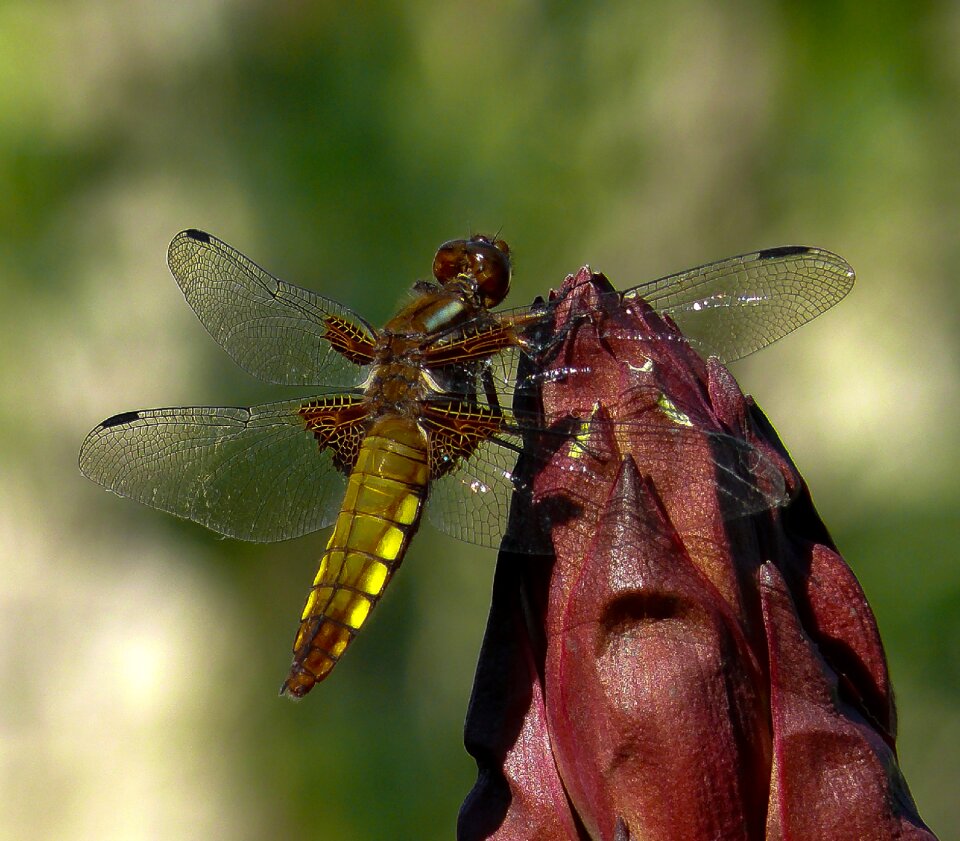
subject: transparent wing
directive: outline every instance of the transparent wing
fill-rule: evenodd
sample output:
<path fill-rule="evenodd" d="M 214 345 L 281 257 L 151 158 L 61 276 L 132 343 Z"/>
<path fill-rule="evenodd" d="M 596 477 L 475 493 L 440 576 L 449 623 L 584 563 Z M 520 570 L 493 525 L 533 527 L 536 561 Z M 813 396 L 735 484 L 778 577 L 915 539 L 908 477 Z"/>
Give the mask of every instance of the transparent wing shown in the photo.
<path fill-rule="evenodd" d="M 503 432 L 485 442 L 468 458 L 461 461 L 456 470 L 431 482 L 426 510 L 427 517 L 435 527 L 454 538 L 487 547 L 500 548 L 503 543 L 508 522 L 512 495 L 530 489 L 517 472 L 518 458 L 522 449 L 522 437 L 519 433 Z M 519 538 L 511 548 L 531 553 L 541 551 L 543 547 L 532 530 Z"/>
<path fill-rule="evenodd" d="M 741 255 L 691 269 L 637 286 L 622 293 L 624 300 L 642 298 L 657 311 L 668 314 L 703 354 L 715 355 L 725 362 L 732 362 L 771 344 L 832 307 L 849 292 L 855 282 L 855 271 L 842 257 L 821 249 L 802 246 L 784 246 Z"/>
<path fill-rule="evenodd" d="M 81 447 L 79 465 L 83 474 L 110 490 L 144 504 L 202 524 L 220 534 L 244 540 L 267 542 L 296 537 L 326 526 L 334 520 L 342 500 L 345 482 L 333 465 L 330 450 L 322 450 L 297 413 L 304 401 L 289 401 L 248 408 L 170 408 L 125 413 L 106 420 L 90 433 Z"/>
<path fill-rule="evenodd" d="M 609 441 L 629 441 L 632 455 L 643 454 L 637 465 L 643 475 L 654 477 L 655 484 L 669 496 L 684 492 L 671 486 L 677 481 L 676 456 L 708 445 L 712 455 L 704 462 L 712 469 L 718 509 L 728 521 L 786 504 L 789 499 L 782 471 L 759 450 L 742 439 L 685 425 L 635 423 L 595 420 L 581 421 L 576 429 L 566 428 L 562 422 L 556 432 L 545 431 L 534 419 L 512 416 L 509 428 L 491 437 L 453 471 L 431 483 L 426 512 L 431 522 L 444 533 L 463 541 L 525 553 L 544 552 L 542 533 L 535 527 L 506 533 L 513 493 L 535 493 L 529 479 L 539 471 L 552 471 L 552 484 L 564 484 L 561 475 L 586 491 L 607 486 L 625 454 Z M 692 482 L 691 476 L 680 477 L 685 485 Z M 704 516 L 712 516 L 710 507 L 704 506 Z M 522 451 L 524 463 L 517 466 Z"/>
<path fill-rule="evenodd" d="M 239 252 L 209 234 L 191 229 L 179 233 L 171 242 L 168 252 L 168 265 L 188 302 L 210 334 L 242 368 L 258 378 L 281 385 L 304 386 L 329 385 L 351 387 L 360 383 L 365 375 L 364 367 L 335 350 L 330 340 L 330 318 L 335 319 L 337 325 L 348 325 L 352 337 L 360 348 L 372 344 L 374 332 L 360 317 L 336 302 L 275 278 Z"/>

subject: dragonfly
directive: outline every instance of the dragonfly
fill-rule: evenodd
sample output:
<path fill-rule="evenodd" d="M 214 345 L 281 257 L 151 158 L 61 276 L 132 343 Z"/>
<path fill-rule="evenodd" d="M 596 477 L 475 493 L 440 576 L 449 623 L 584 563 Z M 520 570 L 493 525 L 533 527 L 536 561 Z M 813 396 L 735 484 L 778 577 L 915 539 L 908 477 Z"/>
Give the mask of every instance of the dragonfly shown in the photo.
<path fill-rule="evenodd" d="M 484 546 L 539 553 L 544 547 L 530 529 L 507 529 L 511 497 L 531 487 L 519 457 L 547 460 L 555 444 L 536 452 L 543 435 L 571 435 L 570 428 L 512 400 L 557 343 L 555 323 L 561 299 L 497 311 L 508 293 L 512 274 L 511 251 L 503 240 L 479 235 L 443 243 L 435 254 L 432 280 L 417 282 L 396 315 L 379 329 L 340 303 L 277 278 L 211 234 L 190 228 L 173 237 L 167 263 L 190 306 L 216 342 L 247 372 L 270 383 L 316 389 L 310 397 L 249 407 L 178 407 L 122 412 L 94 427 L 80 448 L 79 465 L 83 474 L 117 494 L 198 523 L 222 535 L 248 541 L 281 541 L 334 525 L 301 614 L 293 646 L 293 661 L 280 693 L 299 699 L 330 674 L 379 602 L 426 514 L 443 532 Z M 739 255 L 608 294 L 614 308 L 642 300 L 672 319 L 700 352 L 731 362 L 770 344 L 834 305 L 850 291 L 855 272 L 841 257 L 816 247 L 788 246 Z M 716 431 L 697 430 L 686 417 L 663 436 L 708 435 L 730 455 L 747 466 L 724 487 L 730 517 L 784 504 L 783 479 L 771 464 L 763 477 L 764 458 L 746 442 Z M 578 471 L 589 471 L 588 459 L 574 459 Z M 584 440 L 582 420 L 574 438 Z"/>

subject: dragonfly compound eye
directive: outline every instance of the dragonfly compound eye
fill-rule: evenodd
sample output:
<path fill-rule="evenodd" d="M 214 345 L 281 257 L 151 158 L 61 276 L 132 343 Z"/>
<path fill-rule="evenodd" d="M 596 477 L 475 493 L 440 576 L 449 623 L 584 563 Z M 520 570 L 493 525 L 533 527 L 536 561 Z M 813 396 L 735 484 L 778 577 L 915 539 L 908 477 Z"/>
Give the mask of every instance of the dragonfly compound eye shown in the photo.
<path fill-rule="evenodd" d="M 476 235 L 467 240 L 452 240 L 441 245 L 436 254 L 433 269 L 434 276 L 440 283 L 447 283 L 459 276 L 466 275 L 474 280 L 485 307 L 491 307 L 501 302 L 508 293 L 511 274 L 511 264 L 508 245 L 502 240 L 493 241 L 481 235 Z"/>

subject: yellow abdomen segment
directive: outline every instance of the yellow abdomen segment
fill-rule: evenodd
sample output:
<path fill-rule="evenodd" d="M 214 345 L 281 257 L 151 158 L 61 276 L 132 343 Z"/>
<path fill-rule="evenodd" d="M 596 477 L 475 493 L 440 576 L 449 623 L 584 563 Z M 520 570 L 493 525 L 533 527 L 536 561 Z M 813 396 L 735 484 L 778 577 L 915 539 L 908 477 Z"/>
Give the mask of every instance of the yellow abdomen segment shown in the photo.
<path fill-rule="evenodd" d="M 418 526 L 429 480 L 426 437 L 414 421 L 399 416 L 378 420 L 364 439 L 355 466 L 349 477 L 345 498 L 302 613 L 300 626 L 295 640 L 293 665 L 281 692 L 300 698 L 328 675 L 375 607 L 394 571 L 399 567 L 411 538 Z"/>

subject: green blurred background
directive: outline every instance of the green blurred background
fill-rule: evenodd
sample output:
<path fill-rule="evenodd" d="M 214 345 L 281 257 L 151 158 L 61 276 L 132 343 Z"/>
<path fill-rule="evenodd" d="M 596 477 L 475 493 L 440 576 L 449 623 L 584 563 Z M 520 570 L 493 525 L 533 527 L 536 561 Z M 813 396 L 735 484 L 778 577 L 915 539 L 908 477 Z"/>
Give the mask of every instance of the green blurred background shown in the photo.
<path fill-rule="evenodd" d="M 245 404 L 290 394 L 249 380 L 208 338 L 163 265 L 166 244 L 184 226 L 208 229 L 286 279 L 336 297 L 376 322 L 385 318 L 414 279 L 427 276 L 436 244 L 474 230 L 502 232 L 516 254 L 514 304 L 526 303 L 587 261 L 622 286 L 754 248 L 801 242 L 838 251 L 858 269 L 859 285 L 841 307 L 734 370 L 776 424 L 879 617 L 899 698 L 902 766 L 924 817 L 942 839 L 960 838 L 960 530 L 958 292 L 960 180 L 960 6 L 956 2 L 872 3 L 647 2 L 565 3 L 309 3 L 256 0 L 27 2 L 0 3 L 0 494 L 0 692 L 0 837 L 14 839 L 439 839 L 452 837 L 457 810 L 475 775 L 461 744 L 462 721 L 485 619 L 495 554 L 423 530 L 383 606 L 331 680 L 298 705 L 277 698 L 297 618 L 325 536 L 268 546 L 242 545 L 107 494 L 77 473 L 76 451 L 90 427 L 121 409 L 187 404 Z"/>

